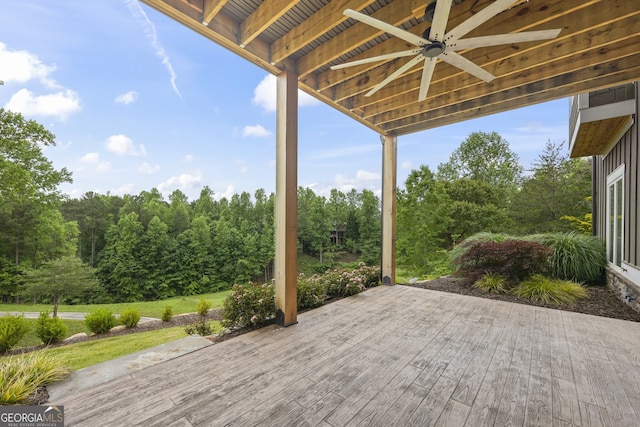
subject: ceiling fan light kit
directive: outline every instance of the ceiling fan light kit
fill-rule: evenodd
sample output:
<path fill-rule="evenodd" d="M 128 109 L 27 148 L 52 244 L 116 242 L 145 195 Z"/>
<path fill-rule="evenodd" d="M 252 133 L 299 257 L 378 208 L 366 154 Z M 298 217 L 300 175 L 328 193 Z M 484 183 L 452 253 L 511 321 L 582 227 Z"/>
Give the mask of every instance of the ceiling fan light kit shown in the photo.
<path fill-rule="evenodd" d="M 497 0 L 446 33 L 449 14 L 452 6 L 461 3 L 465 0 L 437 0 L 427 5 L 425 12 L 425 20 L 431 20 L 431 25 L 421 37 L 377 19 L 350 9 L 344 10 L 344 15 L 400 38 L 414 45 L 417 49 L 392 53 L 355 61 L 348 62 L 330 67 L 333 70 L 370 63 L 390 60 L 410 56 L 414 57 L 371 89 L 365 96 L 372 95 L 419 63 L 423 61 L 423 71 L 419 91 L 418 101 L 425 101 L 438 58 L 486 82 L 491 81 L 496 77 L 455 51 L 481 47 L 488 47 L 507 44 L 537 41 L 555 38 L 561 30 L 557 29 L 494 35 L 463 39 L 461 38 L 498 14 L 514 5 L 519 0 Z"/>

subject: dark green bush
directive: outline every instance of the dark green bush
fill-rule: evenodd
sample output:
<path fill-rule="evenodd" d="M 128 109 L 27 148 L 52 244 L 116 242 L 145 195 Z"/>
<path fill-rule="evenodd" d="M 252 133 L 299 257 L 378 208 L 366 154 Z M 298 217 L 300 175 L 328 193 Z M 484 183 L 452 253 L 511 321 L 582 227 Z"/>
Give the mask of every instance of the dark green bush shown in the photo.
<path fill-rule="evenodd" d="M 224 301 L 222 312 L 222 325 L 226 327 L 237 326 L 241 327 L 254 326 L 265 324 L 275 317 L 275 298 L 273 285 L 268 284 L 258 285 L 250 282 L 248 285 L 234 285 L 231 292 Z"/>
<path fill-rule="evenodd" d="M 457 271 L 475 281 L 482 276 L 488 273 L 503 276 L 508 283 L 515 284 L 535 274 L 545 274 L 548 268 L 548 259 L 552 252 L 550 248 L 537 242 L 509 239 L 502 242 L 484 241 L 477 242 L 469 247 L 468 250 L 454 260 Z"/>
<path fill-rule="evenodd" d="M 108 332 L 109 330 L 117 325 L 117 321 L 115 317 L 112 312 L 106 309 L 101 308 L 90 314 L 86 315 L 85 320 L 85 324 L 91 333 L 100 334 Z"/>
<path fill-rule="evenodd" d="M 209 311 L 211 307 L 211 302 L 208 301 L 201 297 L 197 305 L 197 312 L 200 316 L 205 317 L 207 316 Z"/>
<path fill-rule="evenodd" d="M 607 261 L 605 248 L 602 242 L 596 237 L 574 232 L 570 233 L 552 233 L 528 236 L 527 239 L 549 246 L 553 251 L 549 259 L 550 275 L 560 279 L 590 284 L 602 284 L 604 269 Z"/>
<path fill-rule="evenodd" d="M 162 321 L 167 322 L 171 321 L 173 315 L 172 308 L 172 307 L 168 305 L 166 306 L 165 306 L 164 310 L 161 316 Z"/>
<path fill-rule="evenodd" d="M 14 316 L 12 315 L 7 315 L 0 318 L 0 354 L 4 354 L 16 345 L 29 331 L 29 327 L 23 315 Z"/>
<path fill-rule="evenodd" d="M 120 315 L 119 320 L 120 324 L 128 328 L 132 328 L 136 327 L 141 317 L 139 312 L 137 308 L 128 308 L 124 309 Z"/>
<path fill-rule="evenodd" d="M 48 312 L 41 312 L 39 316 L 36 329 L 36 333 L 43 343 L 47 345 L 61 342 L 65 337 L 67 333 L 67 325 L 59 318 L 50 317 Z"/>

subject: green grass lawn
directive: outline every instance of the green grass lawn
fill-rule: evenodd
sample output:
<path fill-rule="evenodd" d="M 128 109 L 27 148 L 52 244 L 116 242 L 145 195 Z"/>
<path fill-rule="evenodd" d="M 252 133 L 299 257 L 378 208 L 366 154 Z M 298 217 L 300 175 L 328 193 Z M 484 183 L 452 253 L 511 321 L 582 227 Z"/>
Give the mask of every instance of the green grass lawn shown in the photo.
<path fill-rule="evenodd" d="M 169 299 L 156 301 L 110 304 L 74 305 L 59 305 L 59 312 L 92 312 L 99 308 L 105 308 L 112 311 L 115 314 L 119 314 L 124 308 L 134 307 L 138 309 L 142 317 L 149 317 L 160 318 L 165 306 L 170 305 L 174 315 L 179 314 L 196 312 L 196 306 L 201 297 L 211 302 L 211 309 L 221 308 L 226 297 L 230 292 L 230 290 L 220 292 L 193 296 L 175 297 Z M 53 311 L 53 306 L 44 304 L 0 304 L 0 311 L 19 312 L 32 312 Z"/>
<path fill-rule="evenodd" d="M 49 354 L 56 357 L 74 370 L 81 369 L 99 363 L 110 360 L 187 336 L 184 327 L 179 326 L 151 331 L 81 342 L 44 350 Z M 216 331 L 220 329 L 219 322 L 212 322 Z M 0 357 L 1 364 L 4 357 Z"/>

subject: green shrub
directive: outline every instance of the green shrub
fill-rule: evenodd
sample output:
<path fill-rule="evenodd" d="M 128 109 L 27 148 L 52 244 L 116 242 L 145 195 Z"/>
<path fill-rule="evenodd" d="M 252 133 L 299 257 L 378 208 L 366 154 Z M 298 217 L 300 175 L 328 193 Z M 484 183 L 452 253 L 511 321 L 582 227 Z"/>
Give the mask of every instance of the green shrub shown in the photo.
<path fill-rule="evenodd" d="M 172 308 L 172 307 L 168 305 L 166 306 L 165 306 L 164 310 L 161 316 L 162 321 L 167 322 L 171 321 L 173 315 Z"/>
<path fill-rule="evenodd" d="M 197 312 L 200 316 L 205 317 L 207 316 L 209 311 L 211 307 L 211 302 L 201 297 L 197 305 Z"/>
<path fill-rule="evenodd" d="M 604 268 L 607 262 L 605 248 L 602 242 L 596 237 L 572 232 L 570 233 L 552 233 L 528 236 L 527 239 L 549 246 L 553 251 L 549 258 L 550 274 L 556 278 L 590 284 L 597 284 L 602 283 Z"/>
<path fill-rule="evenodd" d="M 108 332 L 109 330 L 117 325 L 117 321 L 116 318 L 111 311 L 101 308 L 90 314 L 86 315 L 85 320 L 85 324 L 91 333 L 100 334 Z"/>
<path fill-rule="evenodd" d="M 487 273 L 475 282 L 473 286 L 486 292 L 491 293 L 503 293 L 507 291 L 507 284 L 505 278 L 497 274 L 491 273 Z"/>
<path fill-rule="evenodd" d="M 458 272 L 475 281 L 483 275 L 489 273 L 500 275 L 504 277 L 508 283 L 517 283 L 535 274 L 544 274 L 548 267 L 548 259 L 552 252 L 550 248 L 537 242 L 509 239 L 502 242 L 496 242 L 488 241 L 475 243 L 464 253 L 455 260 Z"/>
<path fill-rule="evenodd" d="M 536 301 L 541 301 L 547 303 L 553 302 L 559 304 L 573 304 L 577 299 L 584 298 L 588 296 L 587 290 L 582 285 L 569 281 L 557 279 L 552 279 L 539 275 L 535 275 L 520 284 L 513 289 L 513 293 L 518 296 Z"/>
<path fill-rule="evenodd" d="M 201 336 L 208 336 L 212 334 L 212 328 L 210 322 L 196 322 L 185 327 L 185 332 L 189 335 L 197 334 Z"/>
<path fill-rule="evenodd" d="M 299 273 L 297 280 L 297 304 L 299 309 L 304 309 L 317 307 L 324 304 L 325 296 L 325 287 L 321 276 L 317 274 L 311 276 L 307 276 L 303 273 Z"/>
<path fill-rule="evenodd" d="M 29 398 L 38 388 L 50 383 L 61 380 L 70 374 L 70 369 L 54 357 L 43 351 L 38 352 L 33 352 L 25 356 L 19 355 L 10 356 L 3 359 L 0 365 L 0 405 L 30 404 Z"/>
<path fill-rule="evenodd" d="M 10 315 L 7 315 L 0 318 L 0 354 L 4 354 L 16 345 L 29 331 L 29 327 L 23 315 L 14 316 Z"/>
<path fill-rule="evenodd" d="M 224 301 L 222 312 L 222 325 L 226 327 L 236 326 L 240 327 L 255 326 L 265 324 L 275 317 L 275 303 L 274 286 L 269 284 L 258 285 L 253 283 L 250 283 L 244 286 L 240 285 L 234 285 L 231 292 Z"/>
<path fill-rule="evenodd" d="M 138 308 L 126 308 L 121 312 L 119 319 L 120 324 L 128 328 L 132 328 L 136 327 L 141 317 Z"/>
<path fill-rule="evenodd" d="M 50 317 L 48 312 L 41 312 L 38 319 L 36 330 L 36 334 L 42 341 L 46 345 L 57 343 L 63 340 L 67 333 L 67 327 L 63 320 L 59 318 Z"/>

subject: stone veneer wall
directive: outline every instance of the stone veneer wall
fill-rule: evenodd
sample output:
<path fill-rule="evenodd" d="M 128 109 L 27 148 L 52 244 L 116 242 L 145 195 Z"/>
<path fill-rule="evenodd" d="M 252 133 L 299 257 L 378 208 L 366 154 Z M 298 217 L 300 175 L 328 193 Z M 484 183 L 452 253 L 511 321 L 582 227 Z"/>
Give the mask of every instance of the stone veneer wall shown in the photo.
<path fill-rule="evenodd" d="M 618 274 L 614 269 L 607 268 L 606 275 L 607 273 L 607 285 L 619 298 L 636 311 L 640 313 L 640 287 L 636 285 L 632 282 Z"/>

